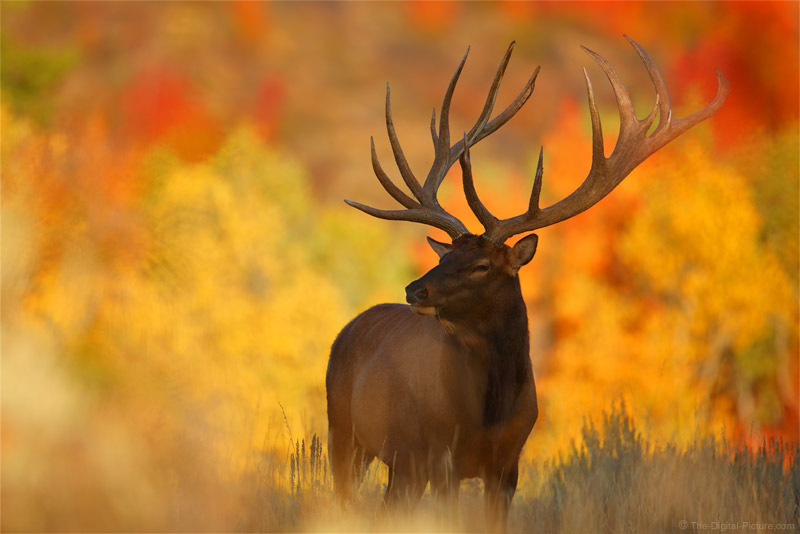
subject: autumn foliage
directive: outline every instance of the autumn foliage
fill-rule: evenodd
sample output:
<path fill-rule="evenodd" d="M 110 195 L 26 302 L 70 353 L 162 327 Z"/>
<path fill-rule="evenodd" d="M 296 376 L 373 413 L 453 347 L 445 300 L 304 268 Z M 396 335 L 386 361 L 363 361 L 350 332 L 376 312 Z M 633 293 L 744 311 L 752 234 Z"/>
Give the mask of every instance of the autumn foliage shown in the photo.
<path fill-rule="evenodd" d="M 798 441 L 798 271 L 798 49 L 797 4 L 772 2 L 644 3 L 219 3 L 10 3 L 2 3 L 1 79 L 2 203 L 2 530 L 261 530 L 298 525 L 283 486 L 252 496 L 269 476 L 288 477 L 281 461 L 288 442 L 326 432 L 324 378 L 329 347 L 339 329 L 358 312 L 380 302 L 404 300 L 403 287 L 437 261 L 423 236 L 446 237 L 415 225 L 374 220 L 343 205 L 342 197 L 390 207 L 371 172 L 368 136 L 374 135 L 379 156 L 389 172 L 392 160 L 382 123 L 385 82 L 391 81 L 395 123 L 410 164 L 422 176 L 433 158 L 427 124 L 466 45 L 473 47 L 453 103 L 453 132 L 473 123 L 503 49 L 514 38 L 518 43 L 496 105 L 501 110 L 538 64 L 543 66 L 532 100 L 507 126 L 473 149 L 475 184 L 489 210 L 505 218 L 524 210 L 540 145 L 545 148 L 543 206 L 572 192 L 589 170 L 591 138 L 581 67 L 587 65 L 598 95 L 608 153 L 612 148 L 619 118 L 601 72 L 580 52 L 579 43 L 601 52 L 617 67 L 641 116 L 654 104 L 646 73 L 620 34 L 634 37 L 660 66 L 680 117 L 712 99 L 717 67 L 731 80 L 731 95 L 720 113 L 651 157 L 598 206 L 567 222 L 541 230 L 537 257 L 521 271 L 541 414 L 524 454 L 531 466 L 567 454 L 591 422 L 622 401 L 646 440 L 679 448 L 676 457 L 763 444 L 771 438 Z M 441 202 L 475 232 L 480 228 L 465 203 L 456 167 L 443 184 Z M 247 522 L 238 491 L 280 515 L 283 522 Z M 707 449 L 697 444 L 704 439 L 724 440 Z"/>

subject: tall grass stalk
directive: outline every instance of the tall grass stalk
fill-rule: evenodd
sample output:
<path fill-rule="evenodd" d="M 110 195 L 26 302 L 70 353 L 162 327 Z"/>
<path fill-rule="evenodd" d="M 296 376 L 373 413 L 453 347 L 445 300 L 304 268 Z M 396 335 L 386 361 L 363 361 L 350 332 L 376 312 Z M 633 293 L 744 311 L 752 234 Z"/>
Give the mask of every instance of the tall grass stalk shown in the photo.
<path fill-rule="evenodd" d="M 529 481 L 520 488 L 512 506 L 509 528 L 513 532 L 591 533 L 629 532 L 681 532 L 703 530 L 777 530 L 800 531 L 800 473 L 798 444 L 771 439 L 755 447 L 703 436 L 681 450 L 672 444 L 653 443 L 644 438 L 622 404 L 605 414 L 598 424 L 586 420 L 580 441 L 558 459 L 539 465 L 522 466 L 521 480 Z M 249 531 L 411 531 L 454 530 L 479 532 L 483 530 L 481 483 L 467 480 L 461 483 L 460 519 L 456 525 L 443 525 L 436 516 L 436 507 L 427 492 L 414 517 L 400 518 L 387 514 L 382 505 L 382 493 L 385 489 L 385 469 L 374 461 L 354 502 L 342 508 L 336 502 L 323 438 L 314 433 L 306 450 L 305 439 L 297 439 L 288 447 L 284 457 L 264 451 L 240 528 Z M 275 467 L 281 462 L 290 469 Z"/>

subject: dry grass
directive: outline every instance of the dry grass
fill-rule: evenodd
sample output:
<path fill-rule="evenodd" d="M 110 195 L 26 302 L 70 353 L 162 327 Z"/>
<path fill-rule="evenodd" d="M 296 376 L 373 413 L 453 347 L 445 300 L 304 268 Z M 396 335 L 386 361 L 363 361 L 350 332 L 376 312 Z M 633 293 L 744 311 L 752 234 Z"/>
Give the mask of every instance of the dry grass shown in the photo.
<path fill-rule="evenodd" d="M 707 529 L 712 530 L 798 530 L 800 489 L 799 446 L 778 441 L 765 442 L 755 449 L 709 438 L 699 439 L 685 449 L 650 443 L 638 431 L 623 406 L 607 413 L 599 426 L 586 422 L 581 441 L 559 460 L 540 467 L 530 464 L 523 466 L 521 485 L 512 507 L 509 527 L 512 532 L 678 532 Z M 443 524 L 427 492 L 412 518 L 388 515 L 381 505 L 385 479 L 385 468 L 373 464 L 355 502 L 343 510 L 335 502 L 323 441 L 314 434 L 307 443 L 297 439 L 285 454 L 265 453 L 250 482 L 252 486 L 241 522 L 235 528 L 245 531 L 483 531 L 482 488 L 479 481 L 462 482 L 460 501 L 461 516 L 457 524 Z"/>
<path fill-rule="evenodd" d="M 163 455 L 149 467 L 146 462 L 131 464 L 123 442 L 112 441 L 113 448 L 75 444 L 48 448 L 48 470 L 39 472 L 39 480 L 18 471 L 15 462 L 3 461 L 2 532 L 141 532 L 428 532 L 435 531 L 480 532 L 484 529 L 482 485 L 478 480 L 462 481 L 458 521 L 446 523 L 427 492 L 411 517 L 389 514 L 382 505 L 387 469 L 375 461 L 353 503 L 342 510 L 335 501 L 324 439 L 308 431 L 309 439 L 291 437 L 291 429 L 272 426 L 278 430 L 233 477 L 213 454 L 205 454 L 187 441 L 168 446 L 154 436 Z M 520 485 L 510 513 L 510 532 L 631 532 L 654 533 L 705 530 L 759 532 L 767 530 L 799 530 L 800 445 L 778 441 L 765 442 L 753 449 L 710 438 L 698 439 L 685 448 L 651 442 L 640 433 L 622 406 L 610 412 L 596 425 L 586 422 L 581 439 L 563 457 L 551 462 L 526 461 L 521 467 Z"/>
<path fill-rule="evenodd" d="M 702 525 L 709 525 L 708 529 L 750 529 L 745 526 L 755 524 L 797 527 L 799 515 L 800 475 L 797 462 L 798 445 L 775 441 L 765 442 L 755 449 L 747 447 L 736 448 L 728 442 L 707 438 L 699 439 L 682 451 L 671 445 L 654 445 L 644 439 L 626 413 L 623 407 L 605 415 L 600 429 L 589 423 L 584 426 L 582 443 L 574 446 L 568 455 L 547 468 L 538 497 L 533 499 L 522 498 L 516 509 L 518 530 L 530 528 L 546 532 L 678 532 L 684 530 L 702 530 Z"/>

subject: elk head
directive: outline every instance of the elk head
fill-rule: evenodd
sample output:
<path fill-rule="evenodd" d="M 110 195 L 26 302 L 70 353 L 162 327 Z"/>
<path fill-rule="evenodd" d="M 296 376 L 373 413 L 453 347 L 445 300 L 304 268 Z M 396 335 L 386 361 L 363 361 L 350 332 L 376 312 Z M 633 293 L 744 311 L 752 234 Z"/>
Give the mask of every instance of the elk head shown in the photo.
<path fill-rule="evenodd" d="M 674 119 L 665 83 L 646 51 L 625 35 L 642 60 L 656 91 L 655 106 L 645 118 L 639 119 L 635 114 L 629 94 L 611 65 L 597 53 L 582 47 L 601 67 L 612 86 L 620 114 L 620 128 L 617 143 L 610 156 L 605 157 L 601 124 L 590 79 L 584 68 L 592 130 L 592 163 L 587 177 L 573 193 L 549 207 L 541 208 L 539 204 L 543 172 L 543 155 L 541 150 L 527 211 L 503 221 L 491 214 L 478 197 L 473 181 L 469 148 L 502 126 L 523 106 L 532 93 L 539 70 L 538 66 L 515 100 L 498 116 L 490 120 L 498 89 L 514 46 L 512 41 L 498 69 L 482 111 L 474 126 L 454 145 L 450 146 L 449 109 L 454 89 L 467 57 L 463 58 L 449 84 L 443 103 L 437 132 L 434 113 L 431 123 L 431 133 L 436 154 L 431 168 L 422 186 L 413 174 L 403 154 L 392 122 L 389 87 L 386 94 L 386 125 L 393 153 L 401 175 L 414 197 L 408 196 L 391 181 L 381 167 L 372 140 L 372 163 L 375 174 L 387 192 L 405 208 L 401 210 L 382 210 L 347 200 L 348 204 L 368 214 L 382 219 L 411 221 L 443 229 L 452 239 L 452 245 L 428 239 L 440 259 L 439 265 L 406 288 L 408 302 L 417 313 L 432 315 L 450 321 L 493 313 L 492 301 L 509 291 L 519 292 L 518 269 L 533 259 L 538 239 L 534 233 L 524 237 L 512 248 L 504 244 L 510 237 L 555 224 L 575 216 L 591 207 L 611 192 L 631 171 L 648 157 L 690 128 L 713 115 L 721 107 L 729 92 L 729 83 L 720 70 L 716 70 L 718 85 L 717 95 L 706 107 L 683 119 Z M 437 199 L 437 191 L 447 172 L 456 160 L 460 161 L 465 195 L 468 203 L 485 230 L 480 236 L 471 234 L 463 223 L 442 208 Z M 652 133 L 647 134 L 657 117 L 659 122 Z"/>
<path fill-rule="evenodd" d="M 510 291 L 518 290 L 517 271 L 531 260 L 536 250 L 539 237 L 535 234 L 527 235 L 512 248 L 503 244 L 499 246 L 481 236 L 468 234 L 456 238 L 451 245 L 428 238 L 429 243 L 440 258 L 440 263 L 423 276 L 406 287 L 406 299 L 416 313 L 424 315 L 434 315 L 449 321 L 463 321 L 479 324 L 498 310 L 490 304 L 496 299 L 502 303 L 508 300 L 502 297 Z"/>

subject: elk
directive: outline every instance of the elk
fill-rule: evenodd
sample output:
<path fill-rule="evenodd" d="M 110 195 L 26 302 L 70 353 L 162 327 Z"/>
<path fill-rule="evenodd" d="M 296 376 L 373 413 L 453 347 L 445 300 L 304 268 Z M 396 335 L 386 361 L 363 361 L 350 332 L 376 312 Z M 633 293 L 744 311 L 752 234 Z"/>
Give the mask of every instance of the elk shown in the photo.
<path fill-rule="evenodd" d="M 492 530 L 505 531 L 509 507 L 517 486 L 519 456 L 539 414 L 530 356 L 527 313 L 517 273 L 536 253 L 538 235 L 529 232 L 564 221 L 585 211 L 609 194 L 638 164 L 685 131 L 716 113 L 727 98 L 730 83 L 717 68 L 717 95 L 706 107 L 683 119 L 674 119 L 665 83 L 651 59 L 637 43 L 625 36 L 642 60 L 656 91 L 656 103 L 644 120 L 636 117 L 629 93 L 610 64 L 597 53 L 582 47 L 599 65 L 612 85 L 620 115 L 620 131 L 612 155 L 605 157 L 601 125 L 591 81 L 584 68 L 592 132 L 592 163 L 586 179 L 571 195 L 548 207 L 540 208 L 543 167 L 541 150 L 527 211 L 510 219 L 498 219 L 483 205 L 475 189 L 470 162 L 470 147 L 500 128 L 520 110 L 534 90 L 538 66 L 514 101 L 501 113 L 490 120 L 499 87 L 515 44 L 511 43 L 503 57 L 477 121 L 454 145 L 450 146 L 449 109 L 453 93 L 470 49 L 460 62 L 444 95 L 437 132 L 435 109 L 430 128 L 435 151 L 435 159 L 422 185 L 407 164 L 394 127 L 387 84 L 385 112 L 388 135 L 398 169 L 413 198 L 394 184 L 381 167 L 371 139 L 372 167 L 382 187 L 405 209 L 383 210 L 346 200 L 347 204 L 377 218 L 419 223 L 444 230 L 452 240 L 450 244 L 427 239 L 440 259 L 438 265 L 405 288 L 407 304 L 381 304 L 364 311 L 343 328 L 332 346 L 326 376 L 330 460 L 336 493 L 345 502 L 358 486 L 367 465 L 376 457 L 388 466 L 388 483 L 384 498 L 387 505 L 417 502 L 429 482 L 435 498 L 456 501 L 460 479 L 483 477 L 487 523 Z M 436 193 L 454 161 L 460 161 L 465 199 L 485 230 L 481 235 L 471 234 L 463 223 L 440 207 Z M 527 233 L 513 247 L 504 244 L 510 237 Z M 658 125 L 648 134 L 657 117 Z"/>

